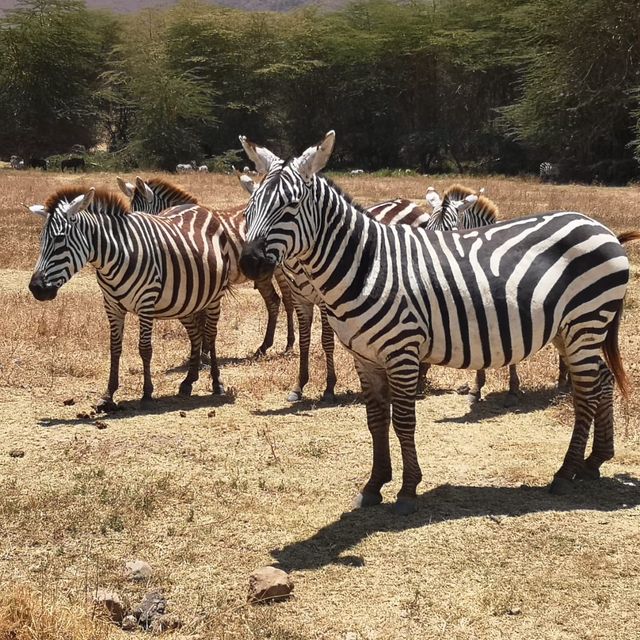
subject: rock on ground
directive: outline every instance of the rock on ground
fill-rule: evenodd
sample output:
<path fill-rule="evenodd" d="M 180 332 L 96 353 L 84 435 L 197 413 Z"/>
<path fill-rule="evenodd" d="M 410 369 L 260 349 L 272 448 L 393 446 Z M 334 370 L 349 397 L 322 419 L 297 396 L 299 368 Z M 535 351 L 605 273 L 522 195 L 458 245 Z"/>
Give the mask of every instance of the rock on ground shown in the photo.
<path fill-rule="evenodd" d="M 125 611 L 124 604 L 120 596 L 117 592 L 99 588 L 94 595 L 94 603 L 96 606 L 104 608 L 108 613 L 111 620 L 117 623 L 121 623 L 124 617 Z"/>
<path fill-rule="evenodd" d="M 135 631 L 138 627 L 138 623 L 136 619 L 133 615 L 127 615 L 122 621 L 122 629 L 125 631 Z"/>
<path fill-rule="evenodd" d="M 257 570 L 249 576 L 249 590 L 248 601 L 253 603 L 283 600 L 289 597 L 293 591 L 294 585 L 290 577 L 285 571 L 271 566 L 267 566 Z"/>
<path fill-rule="evenodd" d="M 164 615 L 166 607 L 166 599 L 161 592 L 153 591 L 146 594 L 134 613 L 136 616 L 140 625 L 144 628 L 149 629 L 154 621 Z"/>
<path fill-rule="evenodd" d="M 130 580 L 137 581 L 141 581 L 149 579 L 153 573 L 151 566 L 146 562 L 142 560 L 133 560 L 125 563 L 125 577 Z"/>

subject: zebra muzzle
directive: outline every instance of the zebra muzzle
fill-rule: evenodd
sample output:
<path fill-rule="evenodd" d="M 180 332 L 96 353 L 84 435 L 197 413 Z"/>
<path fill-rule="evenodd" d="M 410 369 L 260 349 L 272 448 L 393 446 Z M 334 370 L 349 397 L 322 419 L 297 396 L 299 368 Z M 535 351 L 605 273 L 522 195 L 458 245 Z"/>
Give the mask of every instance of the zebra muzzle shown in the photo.
<path fill-rule="evenodd" d="M 29 289 L 35 298 L 40 301 L 47 301 L 52 300 L 56 297 L 59 287 L 49 284 L 46 280 L 42 272 L 37 272 L 33 274 L 29 284 Z"/>
<path fill-rule="evenodd" d="M 259 239 L 247 242 L 243 248 L 240 258 L 239 264 L 241 270 L 246 277 L 252 280 L 259 280 L 272 275 L 276 265 L 274 258 L 265 254 L 265 241 L 263 237 Z"/>

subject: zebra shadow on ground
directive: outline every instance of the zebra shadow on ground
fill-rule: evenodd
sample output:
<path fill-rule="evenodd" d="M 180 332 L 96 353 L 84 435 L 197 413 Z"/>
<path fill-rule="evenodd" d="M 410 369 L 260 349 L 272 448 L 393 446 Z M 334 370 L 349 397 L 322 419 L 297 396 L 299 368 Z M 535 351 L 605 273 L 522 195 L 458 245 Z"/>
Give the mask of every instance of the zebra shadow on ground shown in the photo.
<path fill-rule="evenodd" d="M 76 426 L 96 424 L 96 422 L 113 422 L 135 416 L 152 415 L 160 415 L 180 411 L 188 412 L 192 410 L 207 408 L 214 409 L 221 406 L 234 403 L 236 396 L 232 393 L 222 395 L 207 394 L 199 395 L 194 395 L 187 397 L 176 395 L 156 396 L 153 400 L 143 403 L 139 400 L 127 400 L 119 402 L 116 409 L 108 412 L 86 411 L 79 411 L 75 418 L 62 418 L 51 416 L 39 418 L 37 422 L 38 426 L 46 428 L 52 428 L 64 426 Z"/>
<path fill-rule="evenodd" d="M 331 400 L 325 400 L 320 397 L 308 398 L 294 402 L 287 401 L 283 394 L 283 401 L 287 405 L 274 409 L 257 409 L 252 411 L 252 415 L 265 416 L 300 415 L 307 415 L 307 412 L 322 409 L 327 409 L 355 404 L 360 404 L 362 401 L 362 394 L 358 391 L 347 390 L 346 392 L 335 394 L 335 399 Z"/>
<path fill-rule="evenodd" d="M 271 360 L 278 360 L 293 357 L 293 351 L 288 352 L 279 352 L 269 353 L 265 355 L 256 355 L 256 353 L 249 353 L 244 356 L 238 356 L 218 357 L 217 360 L 219 368 L 246 365 L 258 362 L 267 362 Z M 180 364 L 164 370 L 166 374 L 179 373 L 183 373 L 187 371 L 188 367 L 188 359 L 184 359 Z M 200 371 L 209 371 L 210 367 L 210 360 L 208 356 L 201 361 L 200 366 Z"/>
<path fill-rule="evenodd" d="M 399 516 L 394 513 L 390 503 L 344 513 L 339 519 L 325 526 L 310 537 L 271 551 L 272 556 L 285 571 L 316 569 L 333 564 L 362 566 L 367 558 L 347 553 L 367 537 L 379 532 L 399 532 L 465 518 L 486 518 L 499 527 L 506 518 L 514 518 L 535 513 L 589 510 L 604 512 L 612 512 L 634 508 L 640 505 L 640 480 L 624 473 L 594 482 L 577 482 L 571 494 L 563 496 L 550 495 L 545 487 L 497 487 L 442 485 L 419 495 L 417 512 L 409 516 Z"/>
<path fill-rule="evenodd" d="M 571 398 L 570 394 L 558 391 L 555 387 L 547 387 L 542 389 L 530 390 L 525 389 L 519 395 L 518 400 L 514 405 L 508 402 L 510 397 L 507 391 L 488 393 L 480 402 L 470 405 L 467 412 L 462 415 L 452 416 L 446 416 L 434 421 L 438 423 L 457 423 L 461 424 L 485 420 L 508 414 L 525 414 L 546 409 L 552 405 L 559 404 Z"/>

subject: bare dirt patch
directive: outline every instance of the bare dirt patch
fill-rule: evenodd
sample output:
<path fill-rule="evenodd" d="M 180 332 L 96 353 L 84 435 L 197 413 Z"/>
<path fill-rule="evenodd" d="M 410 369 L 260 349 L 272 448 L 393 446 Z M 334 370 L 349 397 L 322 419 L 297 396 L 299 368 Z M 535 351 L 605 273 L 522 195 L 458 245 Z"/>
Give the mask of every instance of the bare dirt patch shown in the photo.
<path fill-rule="evenodd" d="M 308 400 L 292 407 L 284 400 L 295 378 L 297 356 L 283 357 L 285 334 L 280 326 L 272 354 L 257 362 L 248 357 L 260 342 L 266 319 L 259 297 L 251 287 L 242 287 L 225 301 L 219 338 L 224 381 L 231 390 L 227 399 L 212 398 L 205 370 L 190 400 L 175 398 L 188 342 L 179 323 L 159 322 L 155 326 L 153 371 L 157 402 L 150 410 L 138 406 L 142 383 L 135 318 L 128 319 L 119 398 L 124 410 L 100 419 L 105 428 L 98 428 L 90 409 L 107 381 L 109 331 L 92 271 L 80 273 L 52 303 L 37 303 L 25 288 L 37 256 L 39 221 L 20 212 L 18 204 L 40 202 L 62 178 L 26 172 L 6 183 L 0 193 L 0 303 L 3 310 L 0 337 L 0 603 L 19 603 L 0 610 L 0 638 L 7 637 L 5 613 L 19 606 L 29 612 L 54 611 L 62 622 L 71 609 L 78 625 L 65 627 L 65 638 L 103 638 L 104 628 L 88 603 L 96 586 L 114 589 L 133 602 L 150 588 L 162 589 L 185 624 L 173 637 L 307 639 L 356 637 L 362 640 L 396 638 L 594 638 L 626 640 L 640 636 L 640 556 L 640 407 L 634 394 L 627 409 L 617 403 L 617 456 L 604 466 L 605 479 L 563 498 L 549 496 L 544 488 L 561 462 L 570 436 L 571 402 L 552 390 L 556 369 L 555 353 L 548 349 L 521 366 L 524 396 L 518 410 L 505 409 L 506 372 L 488 372 L 487 399 L 471 413 L 465 398 L 451 392 L 471 374 L 435 368 L 430 375 L 433 394 L 419 402 L 418 448 L 425 474 L 418 514 L 398 520 L 386 505 L 359 512 L 348 512 L 350 501 L 369 471 L 370 445 L 353 365 L 344 351 L 337 349 L 339 406 L 321 405 L 324 369 L 318 341 L 314 349 Z M 556 208 L 582 210 L 607 222 L 616 232 L 635 227 L 640 216 L 637 190 L 545 185 L 518 180 L 466 179 L 471 186 L 485 186 L 505 216 Z M 398 195 L 421 199 L 428 185 L 447 186 L 452 179 L 352 177 L 338 180 L 364 204 Z M 246 605 L 248 575 L 257 568 L 274 562 L 291 573 L 296 585 L 292 600 L 267 607 Z M 640 287 L 635 267 L 622 334 L 623 355 L 634 386 L 640 381 L 638 324 Z M 237 205 L 243 198 L 232 177 L 180 176 L 180 182 L 211 206 Z M 124 562 L 141 557 L 155 568 L 149 585 L 125 581 Z M 80 178 L 86 185 L 115 185 L 114 175 L 92 174 Z M 397 477 L 384 492 L 389 503 L 400 486 Z M 395 468 L 400 468 L 398 447 L 392 437 Z M 22 459 L 8 455 L 16 447 L 24 451 Z M 640 258 L 635 248 L 630 255 L 637 268 Z"/>

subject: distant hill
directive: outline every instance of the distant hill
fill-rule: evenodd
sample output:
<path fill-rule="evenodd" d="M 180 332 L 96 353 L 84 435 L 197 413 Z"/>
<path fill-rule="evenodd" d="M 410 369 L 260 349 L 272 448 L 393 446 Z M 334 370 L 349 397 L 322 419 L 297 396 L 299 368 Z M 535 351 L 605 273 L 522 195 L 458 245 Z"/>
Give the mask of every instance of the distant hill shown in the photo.
<path fill-rule="evenodd" d="M 210 4 L 214 4 L 252 11 L 286 11 L 302 7 L 315 5 L 330 9 L 337 9 L 347 4 L 351 0 L 210 0 Z M 87 7 L 95 9 L 100 8 L 110 9 L 118 13 L 132 13 L 144 8 L 164 8 L 176 4 L 176 0 L 86 0 Z M 15 7 L 17 0 L 0 0 L 0 11 Z"/>

